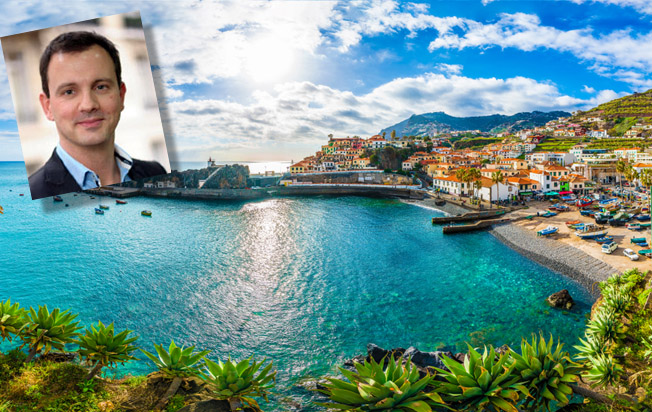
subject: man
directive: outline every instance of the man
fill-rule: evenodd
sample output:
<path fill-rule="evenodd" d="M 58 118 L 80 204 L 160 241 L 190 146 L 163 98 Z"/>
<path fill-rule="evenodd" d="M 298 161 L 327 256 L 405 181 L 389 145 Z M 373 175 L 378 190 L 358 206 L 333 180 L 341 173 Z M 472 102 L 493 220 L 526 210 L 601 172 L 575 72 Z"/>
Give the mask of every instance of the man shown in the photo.
<path fill-rule="evenodd" d="M 40 69 L 42 88 L 39 99 L 46 117 L 55 123 L 59 139 L 59 143 L 47 163 L 28 178 L 33 199 L 140 179 L 167 173 L 159 163 L 133 159 L 115 144 L 115 133 L 124 105 L 126 87 L 121 78 L 121 68 L 118 51 L 110 40 L 96 33 L 77 31 L 62 34 L 50 42 L 41 56 Z"/>

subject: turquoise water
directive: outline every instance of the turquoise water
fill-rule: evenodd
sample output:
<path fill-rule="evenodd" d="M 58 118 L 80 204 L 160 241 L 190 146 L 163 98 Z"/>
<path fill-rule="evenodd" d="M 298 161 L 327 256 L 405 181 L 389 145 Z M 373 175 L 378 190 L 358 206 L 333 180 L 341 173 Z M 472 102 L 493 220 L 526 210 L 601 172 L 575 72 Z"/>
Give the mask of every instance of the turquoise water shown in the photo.
<path fill-rule="evenodd" d="M 515 253 L 486 232 L 443 237 L 440 228 L 431 226 L 429 218 L 442 213 L 398 201 L 347 197 L 286 198 L 247 203 L 173 201 L 132 197 L 127 205 L 118 205 L 110 198 L 91 199 L 88 194 L 64 195 L 64 203 L 30 199 L 23 163 L 0 163 L 0 204 L 6 212 L 0 218 L 0 300 L 9 297 L 25 306 L 44 304 L 72 309 L 85 326 L 98 320 L 138 332 L 140 345 L 151 350 L 152 343 L 175 341 L 212 350 L 213 358 L 258 356 L 272 359 L 280 371 L 274 405 L 287 410 L 286 400 L 307 404 L 311 394 L 294 386 L 301 379 L 333 372 L 345 359 L 364 352 L 369 341 L 386 348 L 416 346 L 423 350 L 447 349 L 464 351 L 468 342 L 518 345 L 521 337 L 539 331 L 561 337 L 570 347 L 581 333 L 592 299 L 579 285 Z M 547 308 L 544 298 L 565 287 L 580 304 L 569 314 Z M 117 374 L 150 372 L 153 366 L 143 360 L 117 370 Z M 102 217 L 92 211 L 100 202 L 111 206 Z M 144 208 L 154 211 L 150 219 L 139 215 Z"/>

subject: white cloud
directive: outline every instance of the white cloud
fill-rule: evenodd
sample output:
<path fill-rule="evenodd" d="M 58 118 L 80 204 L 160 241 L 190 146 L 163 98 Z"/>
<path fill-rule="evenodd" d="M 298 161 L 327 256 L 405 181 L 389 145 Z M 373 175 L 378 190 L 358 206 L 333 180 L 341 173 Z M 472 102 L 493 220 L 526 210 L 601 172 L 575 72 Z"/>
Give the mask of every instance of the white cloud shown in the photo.
<path fill-rule="evenodd" d="M 577 4 L 590 3 L 600 3 L 609 5 L 613 5 L 621 7 L 630 7 L 642 13 L 648 14 L 652 14 L 652 3 L 648 0 L 570 0 Z"/>
<path fill-rule="evenodd" d="M 485 6 L 490 3 L 496 0 L 481 0 L 481 3 Z"/>
<path fill-rule="evenodd" d="M 591 64 L 591 68 L 601 74 L 614 77 L 636 86 L 644 86 L 648 84 L 643 78 L 643 74 L 652 71 L 652 50 L 649 46 L 652 42 L 652 33 L 634 35 L 628 30 L 618 30 L 605 35 L 594 36 L 590 28 L 566 31 L 542 25 L 538 16 L 523 13 L 503 14 L 496 23 L 485 24 L 467 19 L 461 19 L 448 25 L 442 24 L 438 26 L 439 36 L 429 44 L 429 50 L 444 49 L 483 48 L 494 46 L 530 51 L 537 49 L 551 49 L 563 52 L 568 52 Z M 615 69 L 624 68 L 632 70 L 628 75 L 618 75 Z M 640 76 L 632 76 L 636 72 Z"/>
<path fill-rule="evenodd" d="M 440 63 L 435 66 L 436 69 L 440 72 L 446 74 L 459 74 L 462 72 L 463 66 L 458 64 L 450 64 Z"/>
<path fill-rule="evenodd" d="M 587 93 L 591 94 L 595 93 L 595 89 L 592 87 L 585 85 L 584 85 L 582 89 L 582 91 Z"/>
<path fill-rule="evenodd" d="M 315 151 L 329 133 L 339 136 L 369 136 L 416 113 L 442 111 L 455 116 L 487 115 L 496 113 L 509 114 L 525 111 L 542 110 L 542 111 L 587 109 L 622 95 L 609 90 L 600 92 L 588 99 L 581 99 L 561 94 L 555 85 L 522 77 L 506 78 L 478 78 L 430 73 L 421 76 L 395 79 L 362 96 L 309 82 L 296 82 L 279 85 L 271 92 L 256 92 L 250 105 L 216 100 L 186 100 L 167 104 L 174 122 L 174 129 L 179 131 L 177 146 L 184 148 L 184 155 L 202 158 L 208 154 L 217 155 L 222 159 L 236 158 L 243 148 L 264 148 L 268 153 L 291 144 L 303 148 L 300 155 L 308 155 Z"/>

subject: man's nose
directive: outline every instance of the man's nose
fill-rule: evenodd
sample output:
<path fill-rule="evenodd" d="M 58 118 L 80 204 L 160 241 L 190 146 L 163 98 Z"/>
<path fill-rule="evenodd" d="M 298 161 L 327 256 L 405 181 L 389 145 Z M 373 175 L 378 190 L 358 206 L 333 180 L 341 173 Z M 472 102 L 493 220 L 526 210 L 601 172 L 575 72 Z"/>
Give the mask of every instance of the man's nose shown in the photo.
<path fill-rule="evenodd" d="M 79 109 L 83 112 L 91 112 L 98 109 L 99 105 L 98 106 L 97 96 L 91 91 L 87 91 L 82 93 L 81 98 Z"/>

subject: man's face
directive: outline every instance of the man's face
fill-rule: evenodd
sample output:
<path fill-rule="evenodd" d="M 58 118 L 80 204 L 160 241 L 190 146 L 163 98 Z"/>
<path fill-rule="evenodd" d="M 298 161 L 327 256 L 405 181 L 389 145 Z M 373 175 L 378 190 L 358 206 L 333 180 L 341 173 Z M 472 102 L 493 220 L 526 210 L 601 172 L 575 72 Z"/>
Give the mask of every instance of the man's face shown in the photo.
<path fill-rule="evenodd" d="M 45 114 L 48 119 L 55 122 L 62 146 L 67 150 L 78 150 L 104 144 L 113 145 L 115 128 L 117 127 L 123 107 L 126 89 L 124 84 L 118 86 L 113 62 L 109 54 L 101 46 L 93 45 L 87 50 L 80 52 L 53 54 L 48 66 L 48 85 L 50 94 L 49 98 L 41 92 L 40 101 Z"/>

